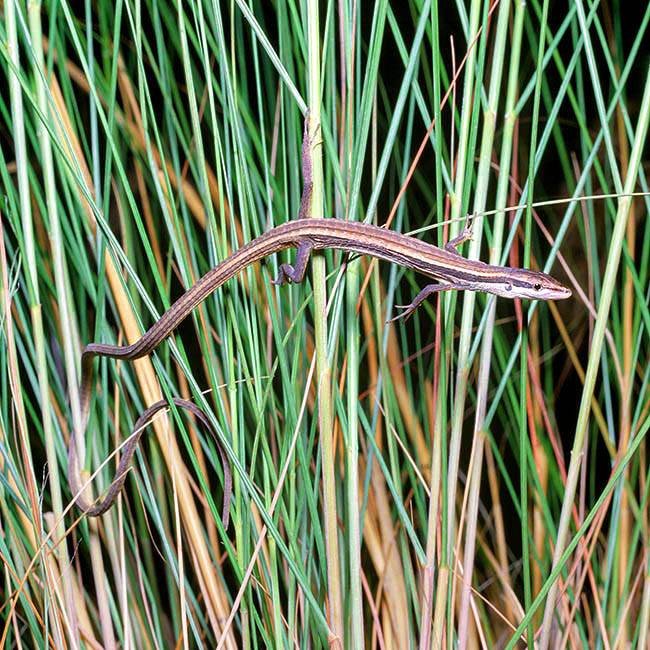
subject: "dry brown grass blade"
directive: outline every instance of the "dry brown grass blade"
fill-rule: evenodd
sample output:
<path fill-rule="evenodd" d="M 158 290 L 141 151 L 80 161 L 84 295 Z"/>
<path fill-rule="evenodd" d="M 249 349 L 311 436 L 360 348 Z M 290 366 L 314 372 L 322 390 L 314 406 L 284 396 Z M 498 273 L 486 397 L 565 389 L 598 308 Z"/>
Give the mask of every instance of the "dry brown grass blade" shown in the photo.
<path fill-rule="evenodd" d="M 411 441 L 415 448 L 417 458 L 419 462 L 419 466 L 425 475 L 428 474 L 431 463 L 431 452 L 427 444 L 421 424 L 416 414 L 406 382 L 403 369 L 403 364 L 397 338 L 395 326 L 391 324 L 389 331 L 387 350 L 387 361 L 395 395 L 397 399 L 405 428 Z"/>
<path fill-rule="evenodd" d="M 371 486 L 364 519 L 364 532 L 363 537 L 365 546 L 368 551 L 376 573 L 380 578 L 380 597 L 375 604 L 379 612 L 386 616 L 383 631 L 388 638 L 387 630 L 390 629 L 394 638 L 394 648 L 409 648 L 411 643 L 408 622 L 408 601 L 404 573 L 398 545 L 398 532 L 391 514 L 391 498 L 386 487 L 384 477 L 377 463 L 373 462 L 371 470 Z M 358 471 L 362 477 L 365 473 L 365 467 Z"/>
<path fill-rule="evenodd" d="M 221 635 L 219 622 L 227 613 L 227 600 L 223 589 L 218 580 L 207 545 L 200 531 L 203 527 L 188 483 L 185 479 L 185 467 L 182 456 L 175 439 L 170 433 L 169 419 L 166 415 L 153 422 L 154 431 L 169 472 L 181 471 L 176 481 L 180 512 L 195 559 L 195 570 L 202 575 L 202 589 L 208 613 L 216 636 Z M 128 343 L 132 343 L 141 337 L 141 332 L 122 283 L 121 275 L 107 250 L 104 259 L 107 278 Z M 92 180 L 69 115 L 54 75 L 51 81 L 51 91 L 66 134 L 59 133 L 62 146 L 71 160 L 71 166 L 78 165 L 81 170 L 88 188 L 93 192 Z M 143 358 L 133 363 L 146 407 L 163 398 L 151 359 Z M 91 209 L 80 190 L 79 199 L 93 232 L 97 231 L 97 224 Z M 235 649 L 235 642 L 232 634 L 227 647 Z M 68 148 L 67 142 L 71 142 L 72 150 Z"/>
<path fill-rule="evenodd" d="M 33 471 L 27 422 L 23 399 L 13 327 L 12 302 L 4 237 L 4 224 L 0 214 L 0 272 L 2 276 L 0 298 L 2 302 L 0 313 L 3 317 L 7 348 L 9 385 L 17 430 L 15 434 L 20 452 L 21 470 L 24 481 L 23 489 L 19 488 L 12 473 L 6 472 L 9 484 L 19 495 L 26 490 L 29 501 L 25 505 L 32 514 L 31 518 L 18 507 L 18 516 L 29 547 L 20 544 L 16 544 L 16 551 L 22 555 L 24 565 L 32 565 L 41 553 L 39 540 L 44 537 L 44 531 L 41 526 L 41 503 L 37 488 L 38 483 Z M 34 591 L 39 594 L 44 590 L 52 594 L 56 591 L 55 585 L 60 584 L 60 573 L 51 553 L 46 553 L 42 566 L 47 584 Z M 5 637 L 12 622 L 16 622 L 14 611 L 19 594 L 25 588 L 23 583 L 19 588 L 3 605 L 2 610 L 6 608 L 8 601 L 13 600 L 2 637 Z M 55 631 L 66 628 L 66 617 L 58 606 L 53 613 L 57 623 Z M 0 439 L 7 448 L 11 446 L 7 437 L 7 432 L 0 426 Z M 16 533 L 12 539 L 23 540 L 23 535 Z M 20 583 L 24 576 L 19 576 L 16 582 Z M 26 577 L 30 579 L 34 577 L 31 573 Z M 40 309 L 40 305 L 36 305 L 34 309 Z M 4 468 L 4 458 L 0 462 Z M 5 566 L 12 566 L 7 561 Z M 4 640 L 0 644 L 4 646 Z"/>

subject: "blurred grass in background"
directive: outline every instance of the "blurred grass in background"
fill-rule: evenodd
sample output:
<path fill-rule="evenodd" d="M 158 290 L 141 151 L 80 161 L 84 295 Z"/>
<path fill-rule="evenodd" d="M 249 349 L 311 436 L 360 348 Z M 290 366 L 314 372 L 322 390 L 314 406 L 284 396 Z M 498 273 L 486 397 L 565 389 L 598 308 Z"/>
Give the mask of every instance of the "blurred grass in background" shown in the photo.
<path fill-rule="evenodd" d="M 648 545 L 649 224 L 647 214 L 646 182 L 650 8 L 643 4 L 502 2 L 315 3 L 21 2 L 4 1 L 0 27 L 2 228 L 0 241 L 1 333 L 0 471 L 1 647 L 143 648 L 512 647 L 538 647 L 648 647 L 650 576 Z M 302 183 L 300 156 L 303 115 L 308 105 L 322 129 L 316 157 L 315 215 L 382 223 L 440 245 L 458 233 L 468 212 L 477 215 L 464 256 L 547 270 L 572 287 L 575 297 L 560 304 L 537 304 L 449 292 L 428 301 L 410 320 L 387 325 L 397 305 L 408 304 L 426 280 L 397 267 L 327 251 L 315 261 L 316 280 L 280 288 L 269 283 L 293 250 L 252 266 L 206 301 L 151 357 L 134 363 L 98 362 L 84 458 L 96 499 L 112 480 L 116 455 L 140 412 L 161 396 L 194 399 L 209 413 L 231 458 L 235 478 L 230 529 L 220 526 L 223 475 L 213 441 L 177 411 L 154 421 L 117 505 L 99 519 L 86 519 L 70 504 L 66 456 L 71 427 L 79 425 L 79 356 L 86 342 L 131 343 L 192 283 L 235 249 L 274 225 L 297 217 Z"/>

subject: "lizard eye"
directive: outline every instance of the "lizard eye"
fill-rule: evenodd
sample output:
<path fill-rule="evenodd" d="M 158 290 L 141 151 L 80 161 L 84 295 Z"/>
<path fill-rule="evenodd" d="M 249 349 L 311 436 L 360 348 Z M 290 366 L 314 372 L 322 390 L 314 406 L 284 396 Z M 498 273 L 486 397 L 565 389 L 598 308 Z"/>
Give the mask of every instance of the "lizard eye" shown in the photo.
<path fill-rule="evenodd" d="M 512 285 L 510 284 L 506 284 L 505 287 L 504 287 L 507 292 L 510 292 L 512 289 Z"/>
<path fill-rule="evenodd" d="M 542 289 L 542 285 L 538 283 L 537 282 L 534 286 L 535 291 L 540 291 Z"/>

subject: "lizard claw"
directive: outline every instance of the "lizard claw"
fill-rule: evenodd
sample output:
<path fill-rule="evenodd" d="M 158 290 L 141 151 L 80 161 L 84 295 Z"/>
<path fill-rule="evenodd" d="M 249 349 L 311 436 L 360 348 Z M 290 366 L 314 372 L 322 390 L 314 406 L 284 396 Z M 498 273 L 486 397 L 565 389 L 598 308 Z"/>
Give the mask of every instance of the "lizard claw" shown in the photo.
<path fill-rule="evenodd" d="M 404 318 L 406 321 L 415 310 L 417 306 L 412 303 L 408 305 L 395 305 L 395 308 L 403 310 L 402 312 L 385 322 L 388 324 Z"/>

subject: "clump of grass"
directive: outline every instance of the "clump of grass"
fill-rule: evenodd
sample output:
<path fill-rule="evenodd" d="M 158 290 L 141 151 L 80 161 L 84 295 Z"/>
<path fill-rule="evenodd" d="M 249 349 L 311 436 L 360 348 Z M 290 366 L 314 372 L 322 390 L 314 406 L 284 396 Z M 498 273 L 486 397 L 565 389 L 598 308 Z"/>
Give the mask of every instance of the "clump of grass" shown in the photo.
<path fill-rule="evenodd" d="M 420 647 L 648 647 L 650 612 L 647 467 L 650 232 L 644 171 L 650 90 L 647 66 L 647 6 L 633 20 L 616 5 L 572 6 L 562 15 L 537 2 L 406 3 L 272 4 L 87 3 L 83 8 L 66 2 L 6 3 L 0 31 L 3 73 L 0 234 L 0 386 L 0 555 L 4 569 L 1 647 Z M 152 422 L 117 505 L 99 519 L 84 518 L 72 504 L 65 451 L 73 428 L 80 430 L 79 352 L 89 341 L 122 344 L 135 341 L 184 290 L 238 247 L 276 224 L 298 217 L 303 117 L 308 107 L 315 135 L 313 216 L 372 221 L 441 245 L 457 234 L 470 213 L 474 238 L 461 252 L 468 258 L 548 270 L 572 287 L 575 297 L 560 304 L 501 301 L 471 292 L 438 294 L 405 322 L 387 324 L 397 305 L 408 304 L 424 280 L 410 271 L 329 251 L 314 256 L 309 282 L 281 288 L 269 283 L 292 250 L 250 267 L 209 298 L 152 356 L 133 363 L 97 362 L 90 419 L 81 450 L 93 500 L 109 486 L 122 445 L 139 414 L 156 399 L 192 399 L 210 416 L 235 473 L 231 525 L 224 531 L 220 518 L 224 474 L 214 442 L 176 409 Z"/>

